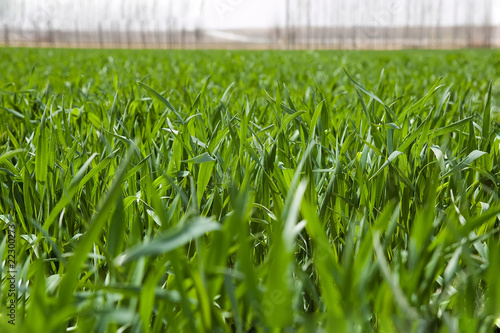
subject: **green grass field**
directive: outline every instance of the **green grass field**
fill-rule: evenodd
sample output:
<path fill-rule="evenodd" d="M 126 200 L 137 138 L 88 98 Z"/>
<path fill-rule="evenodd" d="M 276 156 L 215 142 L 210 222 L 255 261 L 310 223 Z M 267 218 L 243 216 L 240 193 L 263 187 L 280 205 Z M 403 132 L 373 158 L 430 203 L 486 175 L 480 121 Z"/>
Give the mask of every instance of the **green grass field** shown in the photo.
<path fill-rule="evenodd" d="M 439 332 L 492 332 L 500 328 L 500 124 L 500 50 L 379 52 L 303 51 L 159 51 L 24 49 L 1 48 L 0 53 L 0 180 L 1 332 Z"/>

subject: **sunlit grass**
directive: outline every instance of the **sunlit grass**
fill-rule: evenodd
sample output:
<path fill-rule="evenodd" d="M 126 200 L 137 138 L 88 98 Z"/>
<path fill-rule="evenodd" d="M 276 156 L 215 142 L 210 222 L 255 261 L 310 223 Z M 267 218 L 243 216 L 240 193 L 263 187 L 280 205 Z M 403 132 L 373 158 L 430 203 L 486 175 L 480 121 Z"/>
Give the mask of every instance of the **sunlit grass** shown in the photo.
<path fill-rule="evenodd" d="M 500 122 L 499 114 L 500 54 L 496 51 L 335 52 L 109 51 L 0 49 L 0 219 L 5 236 L 8 222 L 17 225 L 17 326 L 9 325 L 5 316 L 7 298 L 6 237 L 1 240 L 0 255 L 3 259 L 0 328 L 1 332 L 93 332 L 268 331 L 281 328 L 306 332 L 321 329 L 326 332 L 454 331 L 491 332 L 500 318 L 499 251 Z"/>

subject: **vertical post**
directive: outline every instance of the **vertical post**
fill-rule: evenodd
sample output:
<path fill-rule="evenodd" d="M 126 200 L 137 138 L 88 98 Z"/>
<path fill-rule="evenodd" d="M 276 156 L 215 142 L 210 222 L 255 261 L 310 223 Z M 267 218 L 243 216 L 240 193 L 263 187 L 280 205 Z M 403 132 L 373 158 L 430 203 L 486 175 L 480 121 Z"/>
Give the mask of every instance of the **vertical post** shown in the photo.
<path fill-rule="evenodd" d="M 181 48 L 184 49 L 186 48 L 186 31 L 184 25 L 183 25 L 181 29 Z"/>
<path fill-rule="evenodd" d="M 117 47 L 116 46 L 116 35 L 114 31 L 114 22 L 115 21 L 111 20 L 109 22 L 109 43 L 108 47 L 113 48 Z"/>
<path fill-rule="evenodd" d="M 436 27 L 436 29 L 439 49 L 443 47 L 442 38 L 441 16 L 442 14 L 442 4 L 443 6 L 442 0 L 438 0 L 437 18 Z"/>
<path fill-rule="evenodd" d="M 154 22 L 154 29 L 153 33 L 154 41 L 154 48 L 160 48 L 161 42 L 159 32 L 160 31 L 159 26 L 159 21 L 155 19 Z"/>
<path fill-rule="evenodd" d="M 306 47 L 308 50 L 311 46 L 311 2 L 310 0 L 306 0 L 306 27 L 307 25 L 306 34 Z"/>
<path fill-rule="evenodd" d="M 75 35 L 76 47 L 78 48 L 80 47 L 80 43 L 79 26 L 77 18 L 75 21 Z"/>
<path fill-rule="evenodd" d="M 48 35 L 48 41 L 51 47 L 54 43 L 54 33 L 52 27 L 52 26 L 50 19 L 47 23 Z"/>
<path fill-rule="evenodd" d="M 454 47 L 458 47 L 459 43 L 458 44 L 458 39 L 459 25 L 460 27 L 458 16 L 458 6 L 454 6 L 454 15 L 453 34 L 453 41 Z"/>
<path fill-rule="evenodd" d="M 100 48 L 102 49 L 104 45 L 102 44 L 104 44 L 103 33 L 101 22 L 99 20 L 98 25 L 98 37 Z"/>
<path fill-rule="evenodd" d="M 390 31 L 390 21 L 391 17 L 389 17 L 386 25 L 383 30 L 384 30 L 384 48 L 385 50 L 389 49 L 389 45 Z M 386 2 L 385 0 L 384 2 Z"/>
<path fill-rule="evenodd" d="M 116 25 L 116 33 L 118 41 L 118 48 L 123 48 L 123 42 L 121 26 L 121 21 L 122 20 L 118 19 Z"/>
<path fill-rule="evenodd" d="M 127 49 L 131 47 L 130 32 L 130 20 L 127 16 L 125 6 L 126 2 L 123 0 L 122 0 L 121 13 L 121 19 L 123 19 L 125 23 L 124 32 L 124 37 Z M 120 29 L 120 34 L 122 33 Z"/>
<path fill-rule="evenodd" d="M 473 15 L 473 4 L 474 0 L 470 0 L 468 1 L 467 2 L 467 14 L 468 12 L 467 18 L 468 22 L 467 27 L 467 45 L 469 48 L 473 46 L 474 42 L 473 41 L 473 28 L 474 24 Z"/>
<path fill-rule="evenodd" d="M 290 11 L 289 13 L 290 7 L 290 0 L 286 0 L 285 7 L 286 5 L 285 12 L 285 46 L 288 50 L 289 49 L 290 37 Z"/>
<path fill-rule="evenodd" d="M 323 13 L 322 32 L 322 42 L 323 48 L 326 48 L 327 41 L 327 37 L 328 17 L 328 13 L 329 13 L 328 9 L 330 2 L 325 0 L 323 3 Z"/>
<path fill-rule="evenodd" d="M 338 11 L 337 12 L 337 23 L 338 21 L 337 30 L 338 39 L 337 48 L 342 50 L 343 46 L 343 42 L 345 30 L 345 26 L 343 21 L 342 20 L 344 3 L 345 2 L 341 1 L 339 6 L 340 6 Z"/>
<path fill-rule="evenodd" d="M 169 48 L 173 48 L 174 38 L 173 34 L 174 32 L 174 17 L 173 12 L 172 1 L 169 1 L 169 11 L 168 30 L 168 46 Z"/>
<path fill-rule="evenodd" d="M 424 47 L 425 45 L 425 1 L 427 0 L 422 0 L 421 4 L 420 16 L 421 14 L 420 20 L 421 18 L 420 25 L 421 23 L 420 32 L 420 47 Z"/>
<path fill-rule="evenodd" d="M 34 22 L 33 27 L 34 27 L 35 39 L 35 43 L 37 46 L 38 48 L 40 45 L 40 41 L 41 41 L 39 28 L 38 23 L 39 22 Z"/>
<path fill-rule="evenodd" d="M 146 42 L 147 42 L 146 38 L 145 23 L 146 22 L 141 20 L 141 25 L 140 32 L 141 36 L 142 48 L 146 48 Z"/>
<path fill-rule="evenodd" d="M 411 26 L 410 19 L 410 14 L 411 10 L 410 8 L 411 0 L 406 0 L 406 23 L 404 37 L 402 41 L 403 47 L 405 47 L 404 43 L 408 43 L 408 42 L 410 38 L 410 24 Z"/>
<path fill-rule="evenodd" d="M 6 46 L 9 46 L 9 28 L 8 24 L 4 24 L 4 42 Z"/>
<path fill-rule="evenodd" d="M 492 13 L 491 15 L 492 7 L 491 0 L 485 0 L 485 8 L 484 29 L 484 37 L 485 39 L 484 44 L 487 48 L 491 48 L 492 44 L 492 39 L 491 41 L 492 35 L 491 31 L 492 21 Z"/>
<path fill-rule="evenodd" d="M 130 26 L 132 25 L 132 21 L 131 19 L 127 19 L 126 28 L 126 33 L 127 47 L 130 49 L 132 46 L 132 40 Z"/>
<path fill-rule="evenodd" d="M 154 0 L 153 3 L 152 7 L 151 16 L 153 17 L 152 32 L 153 48 L 158 48 L 160 43 L 159 42 L 159 35 L 158 37 L 159 26 L 158 22 L 156 19 L 156 13 L 158 13 L 158 9 L 157 0 Z"/>
<path fill-rule="evenodd" d="M 341 49 L 344 49 L 346 44 L 347 34 L 347 26 L 346 21 L 344 18 L 346 17 L 345 2 L 342 1 L 341 4 L 340 16 L 341 28 L 341 33 L 340 44 L 339 44 Z"/>
<path fill-rule="evenodd" d="M 170 16 L 167 16 L 165 35 L 166 39 L 166 48 L 169 49 L 171 44 L 171 29 L 170 31 L 171 24 L 171 20 Z M 171 15 L 170 13 L 167 15 Z"/>
<path fill-rule="evenodd" d="M 176 38 L 176 30 L 177 22 L 176 18 L 172 17 L 170 19 L 170 31 L 169 38 L 170 48 L 175 48 Z"/>
<path fill-rule="evenodd" d="M 356 40 L 356 35 L 357 23 L 358 15 L 354 14 L 353 23 L 351 30 L 352 45 L 352 49 L 357 49 Z M 358 13 L 355 8 L 352 12 L 353 13 Z M 353 5 L 356 6 L 356 3 Z"/>
<path fill-rule="evenodd" d="M 336 6 L 336 2 L 330 2 L 331 6 L 330 11 L 330 18 L 331 24 L 329 28 L 329 32 L 330 48 L 335 49 L 335 41 L 334 43 L 336 36 L 335 37 L 336 30 L 336 24 L 338 23 L 336 20 L 336 15 L 337 11 Z"/>

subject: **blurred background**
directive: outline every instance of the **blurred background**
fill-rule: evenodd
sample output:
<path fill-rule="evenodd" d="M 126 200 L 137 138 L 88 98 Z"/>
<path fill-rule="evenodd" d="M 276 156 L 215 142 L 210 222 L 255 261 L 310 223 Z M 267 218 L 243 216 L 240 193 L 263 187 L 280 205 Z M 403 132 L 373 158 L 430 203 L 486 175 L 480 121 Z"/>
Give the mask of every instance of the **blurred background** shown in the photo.
<path fill-rule="evenodd" d="M 97 0 L 0 0 L 0 44 L 12 46 L 35 46 L 117 48 L 206 48 L 301 49 L 305 48 L 324 49 L 372 49 L 500 47 L 500 0 L 363 0 L 338 1 L 326 0 Z"/>

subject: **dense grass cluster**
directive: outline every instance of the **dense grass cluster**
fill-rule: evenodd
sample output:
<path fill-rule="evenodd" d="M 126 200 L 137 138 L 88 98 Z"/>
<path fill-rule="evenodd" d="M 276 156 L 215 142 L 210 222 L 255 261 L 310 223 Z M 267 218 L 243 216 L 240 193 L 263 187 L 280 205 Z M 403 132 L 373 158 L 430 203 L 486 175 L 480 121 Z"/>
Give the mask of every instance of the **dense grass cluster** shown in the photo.
<path fill-rule="evenodd" d="M 138 51 L 52 50 L 14 49 L 0 49 L 0 201 L 2 277 L 0 324 L 1 332 L 180 332 L 315 331 L 336 332 L 447 331 L 491 332 L 500 322 L 499 188 L 500 184 L 500 55 L 499 51 L 308 52 Z M 10 224 L 16 224 L 16 326 L 8 325 L 7 232 Z"/>

